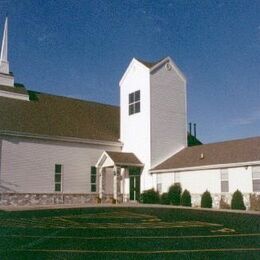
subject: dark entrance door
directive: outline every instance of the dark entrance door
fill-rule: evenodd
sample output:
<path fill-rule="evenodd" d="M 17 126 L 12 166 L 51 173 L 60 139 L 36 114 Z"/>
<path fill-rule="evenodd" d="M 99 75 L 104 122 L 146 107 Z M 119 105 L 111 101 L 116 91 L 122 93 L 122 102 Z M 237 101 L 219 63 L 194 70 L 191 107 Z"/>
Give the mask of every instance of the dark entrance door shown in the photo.
<path fill-rule="evenodd" d="M 132 168 L 129 168 L 130 190 L 130 200 L 133 201 L 138 201 L 140 196 L 140 178 L 141 168 L 134 167 L 130 167 Z"/>

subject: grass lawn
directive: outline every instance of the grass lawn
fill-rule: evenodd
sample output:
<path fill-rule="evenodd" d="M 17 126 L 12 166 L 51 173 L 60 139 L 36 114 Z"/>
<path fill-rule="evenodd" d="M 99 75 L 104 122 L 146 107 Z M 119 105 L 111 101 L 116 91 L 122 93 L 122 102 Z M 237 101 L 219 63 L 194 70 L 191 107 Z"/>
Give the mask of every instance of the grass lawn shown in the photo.
<path fill-rule="evenodd" d="M 162 258 L 193 259 L 260 259 L 260 215 L 253 215 L 183 209 L 157 208 L 88 208 L 84 209 L 68 209 L 15 212 L 0 212 L 0 259 L 84 259 L 88 258 L 97 259 L 139 259 L 143 258 L 156 259 Z"/>

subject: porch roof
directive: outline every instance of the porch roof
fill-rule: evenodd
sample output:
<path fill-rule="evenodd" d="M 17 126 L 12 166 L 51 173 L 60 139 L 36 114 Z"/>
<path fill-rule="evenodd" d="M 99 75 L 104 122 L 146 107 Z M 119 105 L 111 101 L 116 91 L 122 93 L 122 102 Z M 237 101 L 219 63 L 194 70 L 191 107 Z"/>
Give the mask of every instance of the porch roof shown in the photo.
<path fill-rule="evenodd" d="M 138 166 L 142 167 L 143 165 L 143 164 L 137 157 L 134 153 L 117 152 L 111 151 L 106 151 L 106 154 L 111 158 L 115 165 L 120 166 Z"/>

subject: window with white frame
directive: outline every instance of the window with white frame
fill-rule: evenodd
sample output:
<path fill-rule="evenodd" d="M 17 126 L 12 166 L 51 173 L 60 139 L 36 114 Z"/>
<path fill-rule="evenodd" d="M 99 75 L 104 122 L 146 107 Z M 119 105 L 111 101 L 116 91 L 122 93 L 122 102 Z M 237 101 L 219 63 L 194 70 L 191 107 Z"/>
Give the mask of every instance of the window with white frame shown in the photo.
<path fill-rule="evenodd" d="M 228 169 L 220 169 L 221 181 L 221 192 L 229 192 L 229 184 L 228 173 Z"/>
<path fill-rule="evenodd" d="M 55 164 L 55 174 L 54 178 L 55 186 L 55 192 L 61 192 L 62 190 L 62 177 L 63 169 L 63 165 L 59 164 Z"/>
<path fill-rule="evenodd" d="M 156 189 L 157 187 L 157 192 L 162 193 L 162 175 L 161 174 L 157 174 L 157 185 Z"/>
<path fill-rule="evenodd" d="M 252 176 L 253 188 L 253 192 L 260 192 L 260 166 L 252 166 Z"/>
<path fill-rule="evenodd" d="M 129 115 L 136 114 L 134 113 L 139 113 L 140 111 L 140 90 L 133 92 L 129 94 Z"/>
<path fill-rule="evenodd" d="M 177 183 L 181 184 L 180 183 L 180 173 L 179 172 L 175 172 L 174 175 L 174 184 Z"/>
<path fill-rule="evenodd" d="M 91 192 L 96 192 L 97 190 L 96 185 L 97 187 L 96 180 L 97 182 L 96 168 L 97 167 L 93 166 L 91 168 Z"/>

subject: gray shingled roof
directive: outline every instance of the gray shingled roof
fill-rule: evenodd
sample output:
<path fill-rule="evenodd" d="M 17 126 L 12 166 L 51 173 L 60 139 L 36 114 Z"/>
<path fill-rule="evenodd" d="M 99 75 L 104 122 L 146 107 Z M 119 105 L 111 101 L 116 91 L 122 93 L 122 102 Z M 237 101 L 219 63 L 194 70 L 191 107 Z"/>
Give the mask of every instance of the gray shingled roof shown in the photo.
<path fill-rule="evenodd" d="M 141 166 L 143 165 L 141 161 L 138 159 L 134 153 L 117 152 L 111 151 L 106 151 L 106 152 L 109 156 L 114 162 L 116 165 L 127 166 Z"/>
<path fill-rule="evenodd" d="M 78 138 L 111 141 L 118 141 L 119 137 L 119 107 L 115 106 L 86 101 L 40 93 L 30 92 L 30 97 L 33 94 L 34 101 L 25 101 L 2 97 L 0 97 L 0 132 L 9 131 L 22 133 L 26 133 L 42 135 L 64 137 L 74 137 Z M 19 87 L 13 89 L 20 91 Z"/>
<path fill-rule="evenodd" d="M 183 168 L 214 165 L 236 163 L 247 162 L 260 161 L 260 137 L 255 137 L 251 138 L 230 141 L 208 144 L 201 145 L 190 147 L 185 148 L 176 154 L 172 156 L 151 170 L 152 171 Z"/>

